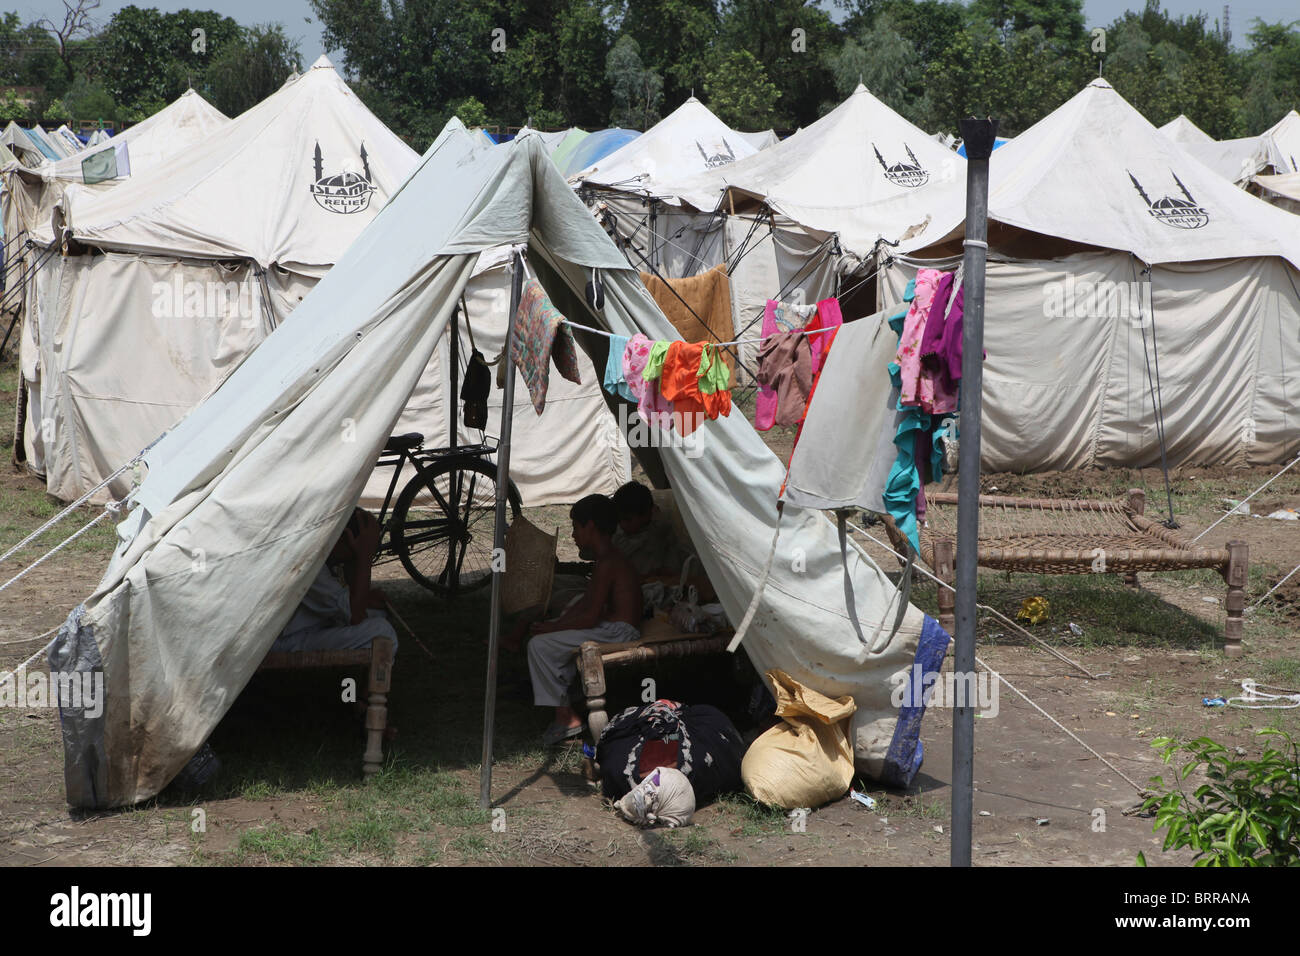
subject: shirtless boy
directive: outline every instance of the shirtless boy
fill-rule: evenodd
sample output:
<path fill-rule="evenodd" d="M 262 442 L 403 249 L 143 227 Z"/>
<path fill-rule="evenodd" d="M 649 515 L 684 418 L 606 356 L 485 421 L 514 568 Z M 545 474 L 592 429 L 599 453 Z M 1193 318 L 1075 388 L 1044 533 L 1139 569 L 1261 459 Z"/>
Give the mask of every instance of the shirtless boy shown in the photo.
<path fill-rule="evenodd" d="M 639 639 L 642 616 L 642 598 L 637 573 L 626 557 L 614 545 L 611 537 L 618 524 L 618 511 L 611 498 L 592 494 L 571 507 L 574 541 L 582 551 L 595 555 L 595 569 L 584 595 L 555 620 L 533 624 L 530 630 L 535 635 L 528 645 L 527 654 L 536 705 L 555 707 L 555 721 L 543 736 L 548 746 L 581 735 L 583 724 L 569 704 L 568 689 L 576 677 L 575 651 L 586 641 L 621 642 Z"/>

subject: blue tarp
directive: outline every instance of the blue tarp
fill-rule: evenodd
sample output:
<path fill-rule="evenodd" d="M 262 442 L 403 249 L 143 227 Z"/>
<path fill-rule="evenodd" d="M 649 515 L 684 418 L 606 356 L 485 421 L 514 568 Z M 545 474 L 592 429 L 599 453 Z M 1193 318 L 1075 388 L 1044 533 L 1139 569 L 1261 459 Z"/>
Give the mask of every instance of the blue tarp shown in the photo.
<path fill-rule="evenodd" d="M 570 176 L 588 167 L 629 143 L 641 135 L 638 131 L 619 128 L 613 128 L 591 133 L 576 147 L 562 171 L 566 177 Z"/>

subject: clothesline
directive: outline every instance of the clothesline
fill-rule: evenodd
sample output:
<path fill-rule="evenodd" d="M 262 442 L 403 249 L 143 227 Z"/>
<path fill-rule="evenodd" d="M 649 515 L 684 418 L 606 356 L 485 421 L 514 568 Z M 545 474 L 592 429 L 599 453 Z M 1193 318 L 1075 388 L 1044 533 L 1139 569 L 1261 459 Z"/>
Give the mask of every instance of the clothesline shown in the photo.
<path fill-rule="evenodd" d="M 613 337 L 614 333 L 581 324 L 565 319 L 564 323 L 574 328 L 600 335 L 606 337 Z M 727 342 L 708 343 L 720 348 L 742 344 L 761 343 L 765 340 L 760 336 L 759 338 L 745 338 Z M 804 332 L 804 334 L 810 336 L 836 330 L 839 326 L 833 326 Z"/>

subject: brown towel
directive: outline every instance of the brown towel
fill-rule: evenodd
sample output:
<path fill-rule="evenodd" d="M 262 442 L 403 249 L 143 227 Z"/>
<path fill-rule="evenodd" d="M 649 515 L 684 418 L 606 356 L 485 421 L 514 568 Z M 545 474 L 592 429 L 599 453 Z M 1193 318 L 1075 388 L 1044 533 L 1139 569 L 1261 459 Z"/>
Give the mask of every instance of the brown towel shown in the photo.
<path fill-rule="evenodd" d="M 709 271 L 697 276 L 664 280 L 644 272 L 639 275 L 657 304 L 685 341 L 711 343 L 731 341 L 735 338 L 728 276 L 724 265 L 720 264 Z M 734 370 L 735 358 L 732 348 L 723 352 L 727 365 Z"/>

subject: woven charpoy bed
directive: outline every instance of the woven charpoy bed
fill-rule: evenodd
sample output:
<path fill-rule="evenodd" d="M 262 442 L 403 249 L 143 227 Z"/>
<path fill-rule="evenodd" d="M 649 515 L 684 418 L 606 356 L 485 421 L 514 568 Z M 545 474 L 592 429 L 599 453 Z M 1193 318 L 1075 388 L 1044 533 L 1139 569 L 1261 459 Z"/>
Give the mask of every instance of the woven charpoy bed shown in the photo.
<path fill-rule="evenodd" d="M 1197 547 L 1180 535 L 1144 515 L 1145 494 L 1133 488 L 1125 501 L 1033 499 L 982 495 L 979 499 L 980 513 L 978 565 L 985 568 L 1043 574 L 1120 573 L 1128 585 L 1137 585 L 1136 572 L 1213 568 L 1223 576 L 1227 585 L 1225 651 L 1229 657 L 1241 656 L 1242 615 L 1249 552 L 1246 543 L 1234 540 L 1221 549 Z M 920 534 L 921 558 L 940 579 L 953 584 L 956 534 L 957 494 L 938 493 L 927 496 L 926 526 Z M 940 623 L 952 634 L 954 597 L 952 591 L 939 589 Z M 904 541 L 892 525 L 888 530 L 897 550 Z"/>

